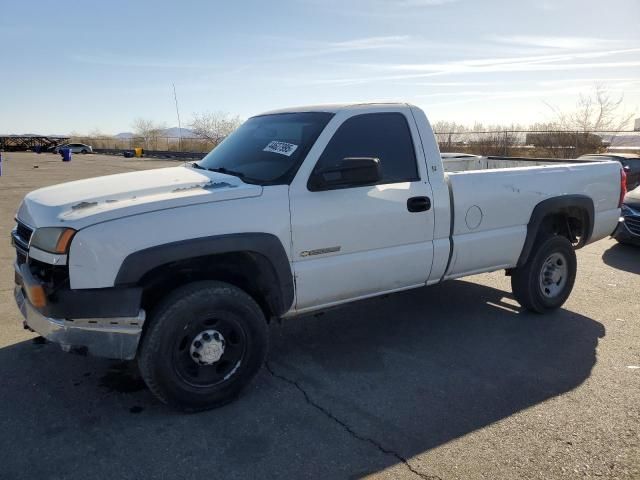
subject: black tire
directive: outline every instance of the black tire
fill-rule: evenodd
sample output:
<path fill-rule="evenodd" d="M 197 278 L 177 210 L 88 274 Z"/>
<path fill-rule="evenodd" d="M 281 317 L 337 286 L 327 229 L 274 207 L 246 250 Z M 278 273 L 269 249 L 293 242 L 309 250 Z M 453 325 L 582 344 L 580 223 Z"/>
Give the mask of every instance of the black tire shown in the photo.
<path fill-rule="evenodd" d="M 88 150 L 84 149 L 82 149 L 81 152 L 83 154 L 87 154 L 88 152 Z"/>
<path fill-rule="evenodd" d="M 214 281 L 204 281 L 189 284 L 175 290 L 154 310 L 140 347 L 138 355 L 138 363 L 141 374 L 148 387 L 159 400 L 175 408 L 185 411 L 197 411 L 221 406 L 235 399 L 241 391 L 257 374 L 265 360 L 269 341 L 267 322 L 258 304 L 244 291 L 230 284 Z M 211 355 L 210 351 L 201 350 L 203 355 L 198 354 L 197 348 L 207 347 L 208 342 L 215 343 L 213 355 L 206 358 L 212 363 L 204 364 L 206 355 Z M 193 358 L 197 353 L 198 361 Z M 222 351 L 222 355 L 213 360 Z"/>
<path fill-rule="evenodd" d="M 577 265 L 575 251 L 568 239 L 560 236 L 545 236 L 537 241 L 527 262 L 522 266 L 512 271 L 511 280 L 513 294 L 522 307 L 537 313 L 545 313 L 557 309 L 563 305 L 571 293 L 575 280 Z M 546 277 L 543 282 L 542 276 Z"/>

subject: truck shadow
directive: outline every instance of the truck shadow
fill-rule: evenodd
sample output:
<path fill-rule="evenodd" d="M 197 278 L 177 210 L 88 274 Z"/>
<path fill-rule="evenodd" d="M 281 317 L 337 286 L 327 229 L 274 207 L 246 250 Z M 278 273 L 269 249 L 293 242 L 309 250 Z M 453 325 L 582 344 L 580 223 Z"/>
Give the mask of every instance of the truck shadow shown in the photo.
<path fill-rule="evenodd" d="M 36 476 L 96 477 L 96 465 L 110 465 L 104 477 L 139 478 L 168 477 L 190 478 L 206 467 L 215 469 L 218 478 L 276 477 L 293 478 L 348 478 L 377 472 L 579 386 L 588 377 L 595 362 L 598 339 L 605 335 L 604 327 L 596 321 L 562 309 L 545 317 L 520 311 L 508 293 L 464 280 L 445 284 L 369 300 L 318 316 L 272 325 L 272 351 L 268 366 L 239 400 L 223 408 L 194 415 L 176 414 L 154 400 L 136 377 L 130 365 L 61 353 L 56 346 L 24 342 L 0 350 L 0 401 L 5 419 L 0 447 L 0 463 L 8 478 L 32 478 Z M 436 473 L 416 467 L 424 476 Z"/>
<path fill-rule="evenodd" d="M 638 246 L 628 245 L 617 243 L 605 251 L 602 257 L 604 263 L 611 267 L 631 273 L 636 274 L 640 274 L 640 247 Z"/>

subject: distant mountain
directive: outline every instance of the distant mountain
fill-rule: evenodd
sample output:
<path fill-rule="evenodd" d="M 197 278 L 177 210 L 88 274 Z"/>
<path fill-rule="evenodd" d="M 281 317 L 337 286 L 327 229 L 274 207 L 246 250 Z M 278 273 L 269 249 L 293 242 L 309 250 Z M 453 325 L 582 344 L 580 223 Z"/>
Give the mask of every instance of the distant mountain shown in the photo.
<path fill-rule="evenodd" d="M 115 135 L 114 134 L 114 138 L 123 139 L 127 139 L 135 137 L 135 136 L 133 133 L 129 132 L 123 132 Z"/>
<path fill-rule="evenodd" d="M 170 137 L 195 138 L 199 138 L 192 130 L 184 128 L 173 127 L 165 130 L 164 132 L 165 136 Z"/>
<path fill-rule="evenodd" d="M 199 138 L 192 130 L 184 128 L 181 129 L 177 127 L 172 127 L 164 130 L 160 136 L 165 137 L 172 137 L 179 138 L 177 137 L 188 138 Z M 119 139 L 127 139 L 136 137 L 135 133 L 129 132 L 122 132 L 113 136 Z"/>

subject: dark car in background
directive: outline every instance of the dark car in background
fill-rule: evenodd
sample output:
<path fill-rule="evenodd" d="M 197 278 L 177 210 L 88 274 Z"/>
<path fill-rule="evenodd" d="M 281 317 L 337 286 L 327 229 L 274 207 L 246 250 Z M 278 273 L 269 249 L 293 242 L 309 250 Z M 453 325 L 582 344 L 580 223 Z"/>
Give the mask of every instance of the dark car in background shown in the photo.
<path fill-rule="evenodd" d="M 624 153 L 604 153 L 602 154 L 588 154 L 580 157 L 577 159 L 592 160 L 605 160 L 618 161 L 623 167 L 627 176 L 627 189 L 630 191 L 640 186 L 640 156 L 636 154 Z"/>
<path fill-rule="evenodd" d="M 612 235 L 618 242 L 623 243 L 634 244 L 640 246 L 640 187 L 637 187 L 626 195 L 624 199 L 621 213 L 622 217 L 616 229 Z"/>

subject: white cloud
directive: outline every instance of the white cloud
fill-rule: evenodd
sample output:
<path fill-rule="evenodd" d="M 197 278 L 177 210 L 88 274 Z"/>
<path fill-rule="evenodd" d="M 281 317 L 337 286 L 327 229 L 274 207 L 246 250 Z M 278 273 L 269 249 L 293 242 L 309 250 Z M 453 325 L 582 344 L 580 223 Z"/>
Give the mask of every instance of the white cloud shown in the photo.
<path fill-rule="evenodd" d="M 395 2 L 386 2 L 387 4 L 391 4 L 395 7 L 426 7 L 437 6 L 452 3 L 459 1 L 460 0 L 398 0 Z"/>
<path fill-rule="evenodd" d="M 185 61 L 177 61 L 169 59 L 138 57 L 129 57 L 120 55 L 102 54 L 73 54 L 70 58 L 77 62 L 88 64 L 111 66 L 131 67 L 154 68 L 173 68 L 182 69 L 219 68 L 219 66 L 198 61 L 191 62 Z"/>
<path fill-rule="evenodd" d="M 296 0 L 299 2 L 307 5 L 311 8 L 318 8 L 325 12 L 331 12 L 332 14 L 344 17 L 355 17 L 360 18 L 364 17 L 383 18 L 386 20 L 393 18 L 397 19 L 406 18 L 428 10 L 435 9 L 460 2 L 462 0 Z"/>
<path fill-rule="evenodd" d="M 462 104 L 467 104 L 471 102 L 484 103 L 497 100 L 531 99 L 541 101 L 551 98 L 574 98 L 579 94 L 589 94 L 592 90 L 592 86 L 585 85 L 581 87 L 572 86 L 564 88 L 550 89 L 518 90 L 494 92 L 482 91 L 465 91 L 450 95 L 430 94 L 421 94 L 413 96 L 417 99 L 424 99 L 444 97 L 452 97 L 456 99 L 448 100 L 443 101 L 429 102 L 429 107 Z M 607 91 L 616 94 L 620 94 L 624 93 L 633 94 L 639 94 L 640 90 L 621 90 L 612 88 Z"/>
<path fill-rule="evenodd" d="M 417 64 L 380 64 L 368 65 L 369 67 L 389 71 L 424 72 L 452 73 L 470 71 L 530 71 L 554 69 L 555 65 L 549 65 L 563 62 L 559 69 L 564 69 L 563 67 L 572 67 L 565 62 L 581 59 L 590 59 L 635 53 L 640 53 L 640 48 L 629 48 L 631 49 L 601 51 L 595 52 L 513 57 L 507 58 L 490 58 L 458 61 L 454 62 Z"/>
<path fill-rule="evenodd" d="M 388 81 L 414 80 L 445 75 L 529 72 L 547 72 L 598 69 L 631 68 L 640 66 L 640 47 L 631 49 L 603 51 L 584 53 L 578 53 L 500 58 L 489 58 L 440 63 L 406 64 L 351 64 L 342 66 L 352 70 L 360 68 L 360 73 L 342 77 L 324 78 L 315 78 L 307 83 L 322 85 L 346 86 Z M 621 59 L 620 56 L 628 56 L 634 54 L 630 59 Z M 597 62 L 592 60 L 603 58 L 607 60 Z"/>
<path fill-rule="evenodd" d="M 622 43 L 616 40 L 605 39 L 598 37 L 560 36 L 521 35 L 502 36 L 494 35 L 488 39 L 501 43 L 531 47 L 542 47 L 556 49 L 571 49 L 610 48 Z"/>
<path fill-rule="evenodd" d="M 402 50 L 413 49 L 421 47 L 433 46 L 432 42 L 422 42 L 405 35 L 397 35 L 393 36 L 377 36 L 357 38 L 348 40 L 334 41 L 309 41 L 300 43 L 298 49 L 288 50 L 284 53 L 265 57 L 260 60 L 264 61 L 271 61 L 280 59 L 305 58 L 328 56 L 338 54 L 388 50 Z M 291 39 L 278 37 L 265 37 L 265 40 L 275 40 L 277 44 L 286 41 Z"/>
<path fill-rule="evenodd" d="M 606 84 L 607 86 L 618 87 L 622 87 L 634 85 L 640 85 L 640 78 L 626 77 L 589 77 L 587 78 L 577 78 L 553 80 L 544 80 L 537 82 L 538 85 L 545 86 L 550 86 L 568 84 L 577 84 L 586 83 L 591 85 L 600 84 Z"/>
<path fill-rule="evenodd" d="M 410 36 L 381 36 L 377 37 L 368 37 L 349 40 L 336 42 L 327 42 L 321 50 L 324 53 L 329 53 L 339 51 L 353 51 L 374 49 L 387 48 L 399 48 L 406 47 L 410 40 Z"/>

